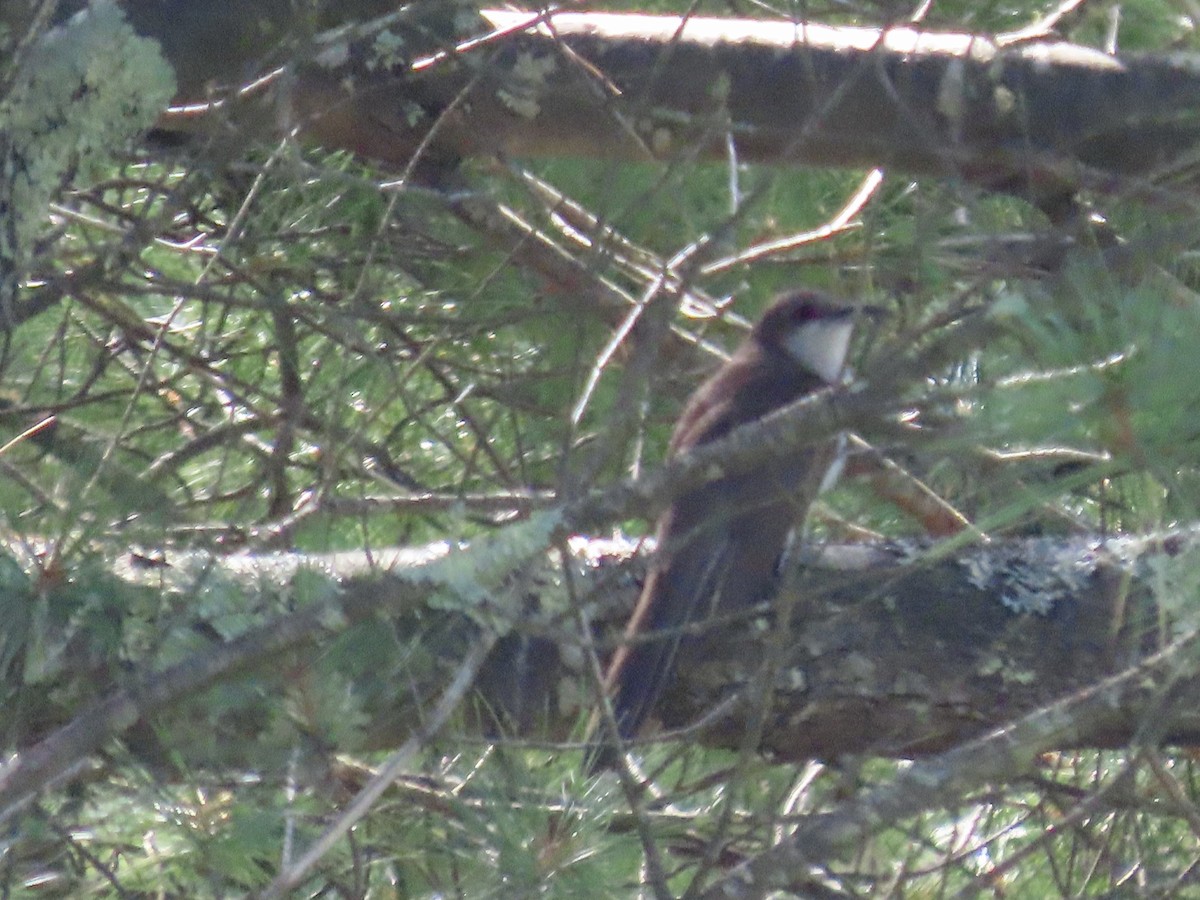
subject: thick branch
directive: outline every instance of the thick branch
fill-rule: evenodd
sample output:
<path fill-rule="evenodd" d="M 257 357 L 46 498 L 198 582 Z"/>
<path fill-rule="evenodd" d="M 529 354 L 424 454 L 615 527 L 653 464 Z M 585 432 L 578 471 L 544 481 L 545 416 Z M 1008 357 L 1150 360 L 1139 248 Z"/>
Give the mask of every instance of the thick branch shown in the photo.
<path fill-rule="evenodd" d="M 885 165 L 902 171 L 963 177 L 994 187 L 1030 186 L 1044 196 L 1076 187 L 1088 166 L 1093 187 L 1115 187 L 1103 177 L 1152 174 L 1196 144 L 1200 81 L 1190 60 L 1179 57 L 1115 57 L 1068 43 L 1005 43 L 975 35 L 825 26 L 821 24 L 607 14 L 560 14 L 535 30 L 519 31 L 528 14 L 487 10 L 473 35 L 445 34 L 446 47 L 471 36 L 458 52 L 435 52 L 428 22 L 391 21 L 395 38 L 346 30 L 315 39 L 313 60 L 286 81 L 292 118 L 313 140 L 404 169 L 418 150 L 435 163 L 481 154 L 600 156 L 621 159 L 669 158 L 684 152 L 723 157 L 731 134 L 742 162 L 862 167 Z M 215 57 L 142 8 L 164 6 L 159 0 L 128 3 L 136 26 L 165 41 L 164 50 L 181 73 L 182 99 L 197 100 L 210 88 Z M 230 66 L 219 80 L 232 87 L 249 82 L 244 65 L 254 47 L 263 61 L 279 53 L 280 29 L 260 27 L 237 47 L 241 69 Z M 197 115 L 164 118 L 165 128 L 195 129 Z M 228 4 L 191 3 L 217 18 L 234 15 Z M 262 120 L 274 119 L 278 106 L 260 107 Z"/>
<path fill-rule="evenodd" d="M 1122 671 L 1158 649 L 1164 622 L 1149 584 L 1162 584 L 1169 558 L 1195 552 L 1191 536 L 1151 541 L 1031 541 L 992 545 L 943 560 L 916 548 L 831 547 L 800 561 L 782 589 L 799 591 L 802 615 L 796 616 L 787 664 L 765 691 L 772 704 L 760 750 L 778 759 L 831 758 L 847 753 L 916 757 L 960 744 Z M 287 666 L 277 665 L 279 656 L 319 642 L 355 622 L 376 623 L 386 613 L 403 647 L 419 636 L 429 655 L 399 663 L 400 691 L 385 672 L 354 673 L 369 725 L 365 746 L 396 746 L 420 723 L 423 699 L 434 696 L 478 633 L 478 617 L 427 605 L 445 589 L 429 565 L 446 567 L 443 551 L 392 558 L 399 566 L 422 560 L 398 579 L 348 581 L 340 596 L 305 607 L 231 641 L 218 642 L 170 669 L 107 688 L 110 694 L 0 768 L 0 812 L 67 774 L 109 739 L 148 719 L 166 736 L 174 715 L 188 716 L 183 701 L 252 670 L 272 673 L 281 694 L 319 654 L 291 654 Z M 499 643 L 478 684 L 490 716 L 478 720 L 490 734 L 497 728 L 543 739 L 564 739 L 578 721 L 585 678 L 561 599 L 554 601 L 554 564 L 547 561 L 505 584 L 521 600 L 512 632 Z M 716 623 L 692 651 L 658 713 L 666 726 L 688 728 L 689 741 L 736 747 L 754 701 L 765 693 L 758 667 L 766 628 L 745 621 Z M 1200 687 L 1191 661 L 1178 666 L 1174 683 L 1160 685 L 1163 705 L 1152 721 L 1154 741 L 1200 743 Z M 584 598 L 594 605 L 601 634 L 617 635 L 637 592 L 637 582 L 612 555 L 609 563 L 577 571 Z M 1127 744 L 1147 728 L 1145 701 L 1112 704 L 1071 730 L 1070 746 L 1113 747 Z M 254 585 L 274 581 L 290 594 L 296 570 L 315 564 L 302 556 L 243 560 L 224 575 Z M 222 746 L 241 747 L 271 723 L 234 709 L 219 728 Z M 105 690 L 90 670 L 88 688 Z M 338 566 L 333 558 L 314 562 L 324 569 Z"/>

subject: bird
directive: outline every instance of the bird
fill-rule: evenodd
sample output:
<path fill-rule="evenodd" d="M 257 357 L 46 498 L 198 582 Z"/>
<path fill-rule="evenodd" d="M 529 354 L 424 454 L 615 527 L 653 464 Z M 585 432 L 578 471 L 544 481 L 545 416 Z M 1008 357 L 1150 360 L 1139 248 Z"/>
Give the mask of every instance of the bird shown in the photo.
<path fill-rule="evenodd" d="M 839 439 L 803 449 L 786 459 L 751 471 L 722 476 L 675 499 L 656 523 L 656 554 L 621 643 L 603 673 L 620 739 L 627 742 L 638 734 L 673 679 L 679 659 L 699 644 L 693 630 L 713 615 L 727 616 L 766 599 L 793 527 L 814 496 L 834 481 L 840 469 Z M 854 322 L 861 309 L 816 290 L 802 289 L 782 294 L 769 306 L 731 357 L 691 395 L 680 415 L 667 448 L 669 459 L 724 437 L 737 428 L 842 380 Z M 615 767 L 615 744 L 610 740 L 592 751 L 589 768 L 592 772 Z"/>

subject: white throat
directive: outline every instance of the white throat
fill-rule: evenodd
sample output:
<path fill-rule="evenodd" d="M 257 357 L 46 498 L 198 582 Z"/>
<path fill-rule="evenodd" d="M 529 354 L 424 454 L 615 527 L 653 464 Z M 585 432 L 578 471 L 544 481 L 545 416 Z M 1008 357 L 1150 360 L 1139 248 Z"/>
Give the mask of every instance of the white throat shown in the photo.
<path fill-rule="evenodd" d="M 828 321 L 811 321 L 796 329 L 786 338 L 784 346 L 788 354 L 797 362 L 830 384 L 837 383 L 842 375 L 854 322 L 849 319 L 835 319 Z"/>

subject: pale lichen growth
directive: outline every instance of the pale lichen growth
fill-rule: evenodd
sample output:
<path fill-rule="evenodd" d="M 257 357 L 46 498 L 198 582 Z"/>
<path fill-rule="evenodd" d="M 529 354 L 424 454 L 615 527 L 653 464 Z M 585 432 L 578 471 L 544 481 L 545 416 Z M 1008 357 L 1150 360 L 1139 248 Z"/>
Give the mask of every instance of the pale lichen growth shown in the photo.
<path fill-rule="evenodd" d="M 155 42 L 139 37 L 127 23 L 119 7 L 110 0 L 98 0 L 41 38 L 15 75 L 8 95 L 0 99 L 0 303 L 11 304 L 35 240 L 44 225 L 50 201 L 71 177 L 86 178 L 96 173 L 120 146 L 152 124 L 174 95 L 174 75 Z"/>
<path fill-rule="evenodd" d="M 348 41 L 343 40 L 330 44 L 316 54 L 315 61 L 319 66 L 329 69 L 336 69 L 348 63 L 351 59 L 350 48 Z"/>
<path fill-rule="evenodd" d="M 1006 667 L 1003 672 L 1003 676 L 1006 683 L 1014 684 L 1022 686 L 1028 686 L 1037 683 L 1040 677 L 1038 673 L 1030 669 Z"/>
<path fill-rule="evenodd" d="M 665 127 L 657 127 L 652 130 L 650 136 L 650 147 L 652 152 L 659 157 L 664 157 L 668 155 L 674 142 L 671 130 Z"/>
<path fill-rule="evenodd" d="M 518 55 L 511 68 L 510 75 L 504 87 L 497 90 L 497 99 L 508 109 L 523 119 L 530 120 L 536 117 L 540 112 L 541 107 L 538 99 L 544 91 L 548 76 L 557 71 L 558 63 L 555 57 L 524 52 Z"/>
<path fill-rule="evenodd" d="M 841 670 L 847 678 L 860 683 L 873 681 L 877 675 L 878 663 L 868 655 L 861 653 L 853 652 L 846 655 L 841 666 Z"/>
<path fill-rule="evenodd" d="M 988 676 L 1002 673 L 1006 665 L 1005 659 L 995 654 L 988 654 L 976 667 L 976 672 L 982 676 Z"/>
<path fill-rule="evenodd" d="M 994 88 L 993 95 L 993 102 L 996 109 L 999 114 L 1005 117 L 1011 116 L 1016 109 L 1017 103 L 1016 94 L 1009 88 L 1003 85 L 998 85 Z"/>
<path fill-rule="evenodd" d="M 802 692 L 807 690 L 808 686 L 808 679 L 807 674 L 803 668 L 799 667 L 789 667 L 782 672 L 780 680 L 784 689 L 791 692 Z"/>
<path fill-rule="evenodd" d="M 387 69 L 406 67 L 408 63 L 406 52 L 406 42 L 403 37 L 390 30 L 386 29 L 376 35 L 372 43 L 371 50 L 365 63 L 368 70 Z"/>
<path fill-rule="evenodd" d="M 957 122 L 962 118 L 966 107 L 966 66 L 962 59 L 952 59 L 948 63 L 938 87 L 936 106 L 939 113 L 948 121 Z"/>
<path fill-rule="evenodd" d="M 1181 634 L 1194 627 L 1200 612 L 1200 544 L 1188 542 L 1182 545 L 1180 550 L 1174 553 L 1160 552 L 1149 555 L 1146 568 L 1155 599 L 1159 607 L 1170 616 L 1173 632 Z"/>
<path fill-rule="evenodd" d="M 501 598 L 511 592 L 504 590 L 505 581 L 532 557 L 544 553 L 554 532 L 562 524 L 559 512 L 547 510 L 533 515 L 525 522 L 509 525 L 493 534 L 452 551 L 444 557 L 422 568 L 417 577 L 444 589 L 429 603 L 433 607 L 463 612 L 502 633 L 508 630 L 514 617 Z"/>
<path fill-rule="evenodd" d="M 709 87 L 708 91 L 710 98 L 722 107 L 727 106 L 732 92 L 732 79 L 728 72 L 721 70 L 717 75 Z"/>
<path fill-rule="evenodd" d="M 536 54 L 529 52 L 522 52 L 517 57 L 511 69 L 512 77 L 524 85 L 532 87 L 543 87 L 549 75 L 556 71 L 558 64 L 553 56 Z"/>
<path fill-rule="evenodd" d="M 1049 539 L 1021 541 L 1009 547 L 992 547 L 982 548 L 961 558 L 958 563 L 966 570 L 967 581 L 975 588 L 995 595 L 1006 609 L 1016 614 L 1051 615 L 1057 603 L 1085 591 L 1101 560 L 1107 557 L 1095 543 L 1065 542 Z"/>

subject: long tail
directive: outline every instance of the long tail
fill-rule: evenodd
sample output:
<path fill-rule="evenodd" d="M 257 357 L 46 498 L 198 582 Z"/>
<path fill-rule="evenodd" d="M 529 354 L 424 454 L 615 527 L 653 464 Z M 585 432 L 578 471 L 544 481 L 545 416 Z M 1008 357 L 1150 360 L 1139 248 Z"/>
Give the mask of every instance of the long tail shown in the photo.
<path fill-rule="evenodd" d="M 604 687 L 610 696 L 619 740 L 628 742 L 638 734 L 674 678 L 676 659 L 687 627 L 696 623 L 701 616 L 710 612 L 710 599 L 718 593 L 725 553 L 718 551 L 700 561 L 687 555 L 675 558 L 669 568 L 652 571 L 626 628 L 626 641 L 616 650 L 605 674 Z M 607 729 L 592 727 L 593 739 L 600 742 L 588 755 L 588 772 L 592 773 L 615 765 L 618 743 L 611 734 L 604 740 Z"/>

